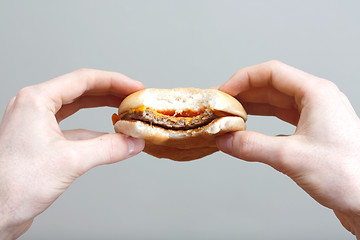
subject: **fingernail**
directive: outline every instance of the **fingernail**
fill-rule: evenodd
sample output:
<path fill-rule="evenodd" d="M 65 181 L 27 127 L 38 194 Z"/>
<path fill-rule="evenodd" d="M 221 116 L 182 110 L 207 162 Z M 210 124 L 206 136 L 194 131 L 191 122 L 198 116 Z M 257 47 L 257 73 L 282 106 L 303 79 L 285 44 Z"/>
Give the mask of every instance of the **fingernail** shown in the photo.
<path fill-rule="evenodd" d="M 145 144 L 143 139 L 139 139 L 131 137 L 127 137 L 128 141 L 128 146 L 129 156 L 132 156 L 140 152 L 144 149 Z"/>
<path fill-rule="evenodd" d="M 223 135 L 222 135 L 217 138 L 217 145 L 218 149 L 224 152 L 231 152 L 232 149 L 233 135 L 232 133 L 227 133 Z"/>

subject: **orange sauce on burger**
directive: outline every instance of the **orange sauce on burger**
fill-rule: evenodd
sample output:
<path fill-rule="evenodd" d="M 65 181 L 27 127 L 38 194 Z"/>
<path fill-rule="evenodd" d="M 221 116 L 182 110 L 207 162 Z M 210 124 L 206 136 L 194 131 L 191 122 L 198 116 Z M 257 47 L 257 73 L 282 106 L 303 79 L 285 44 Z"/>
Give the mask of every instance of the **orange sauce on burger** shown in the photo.
<path fill-rule="evenodd" d="M 186 110 L 181 112 L 177 112 L 174 110 L 158 110 L 157 113 L 164 115 L 176 117 L 194 117 L 199 115 L 203 113 L 205 112 L 203 111 L 198 111 Z"/>

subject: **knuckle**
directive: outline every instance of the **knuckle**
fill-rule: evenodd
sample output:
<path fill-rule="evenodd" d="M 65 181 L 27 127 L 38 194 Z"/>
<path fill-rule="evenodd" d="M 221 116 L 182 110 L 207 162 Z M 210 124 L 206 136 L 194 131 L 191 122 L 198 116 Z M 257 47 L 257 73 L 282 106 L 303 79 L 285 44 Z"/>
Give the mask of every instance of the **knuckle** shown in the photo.
<path fill-rule="evenodd" d="M 321 79 L 324 83 L 325 84 L 326 84 L 328 90 L 331 91 L 338 92 L 340 91 L 337 85 L 333 82 L 325 79 Z"/>
<path fill-rule="evenodd" d="M 87 79 L 91 77 L 94 73 L 95 70 L 87 68 L 81 68 L 73 72 L 77 75 L 78 75 L 79 78 L 83 78 Z"/>
<path fill-rule="evenodd" d="M 235 142 L 237 145 L 238 146 L 233 146 L 235 153 L 238 157 L 246 159 L 251 159 L 254 152 L 255 140 L 252 136 L 251 134 L 237 134 L 236 137 L 235 141 L 233 141 L 233 145 Z"/>
<path fill-rule="evenodd" d="M 75 73 L 80 74 L 87 74 L 92 70 L 88 68 L 79 68 L 81 69 L 77 69 L 75 72 Z"/>
<path fill-rule="evenodd" d="M 85 83 L 91 82 L 91 80 L 95 78 L 95 76 L 96 70 L 92 69 L 85 68 L 81 68 L 73 72 L 74 75 L 75 73 L 76 78 L 83 82 L 87 82 Z"/>
<path fill-rule="evenodd" d="M 33 95 L 34 91 L 34 86 L 28 86 L 26 87 L 25 87 L 20 90 L 19 91 L 17 94 L 17 96 L 15 97 L 19 98 L 17 99 L 25 97 L 26 99 L 29 95 Z"/>
<path fill-rule="evenodd" d="M 320 98 L 327 99 L 331 96 L 334 98 L 335 97 L 341 92 L 338 87 L 334 82 L 325 79 L 319 78 L 317 78 L 314 83 L 315 87 L 313 88 L 314 94 L 315 95 Z"/>
<path fill-rule="evenodd" d="M 10 101 L 9 100 L 8 104 L 6 108 L 6 111 L 8 111 L 13 105 L 16 99 L 16 96 L 15 96 L 13 97 L 12 97 Z"/>
<path fill-rule="evenodd" d="M 281 68 L 285 66 L 287 66 L 287 65 L 279 60 L 273 59 L 275 60 L 271 60 L 264 64 L 268 64 L 271 68 L 275 69 L 277 68 Z"/>
<path fill-rule="evenodd" d="M 41 90 L 36 86 L 29 86 L 21 89 L 16 95 L 14 103 L 23 105 L 24 104 L 30 104 L 36 106 L 42 103 L 41 102 L 40 100 L 41 98 Z"/>
<path fill-rule="evenodd" d="M 301 168 L 301 161 L 298 160 L 306 153 L 300 149 L 299 148 L 299 143 L 295 141 L 284 141 L 279 149 L 277 149 L 277 154 L 275 155 L 276 161 L 276 166 L 274 166 L 277 170 L 281 172 L 290 177 L 296 175 L 296 174 Z"/>
<path fill-rule="evenodd" d="M 284 63 L 279 60 L 275 59 L 271 60 L 268 62 L 270 65 L 284 65 Z"/>
<path fill-rule="evenodd" d="M 275 164 L 274 168 L 280 172 L 284 173 L 284 174 L 288 175 L 290 169 L 292 169 L 292 167 L 289 161 L 292 157 L 290 152 L 289 149 L 291 149 L 291 145 L 290 147 L 288 143 L 283 143 L 281 147 L 277 150 L 275 156 L 274 154 L 275 161 L 273 161 Z"/>

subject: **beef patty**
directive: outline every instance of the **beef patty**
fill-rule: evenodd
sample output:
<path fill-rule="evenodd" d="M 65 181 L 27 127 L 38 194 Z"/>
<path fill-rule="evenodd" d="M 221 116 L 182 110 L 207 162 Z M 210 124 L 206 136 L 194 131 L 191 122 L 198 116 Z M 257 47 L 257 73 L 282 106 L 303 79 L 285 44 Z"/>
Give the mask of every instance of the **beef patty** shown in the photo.
<path fill-rule="evenodd" d="M 214 120 L 214 119 L 219 118 L 215 113 L 209 110 L 206 110 L 198 115 L 191 117 L 184 117 L 172 116 L 156 113 L 152 111 L 145 109 L 144 111 L 140 111 L 130 112 L 125 114 L 120 117 L 120 119 L 125 120 L 137 120 L 145 122 L 151 125 L 154 125 L 162 127 L 166 129 L 177 130 L 185 130 L 194 129 L 206 125 Z"/>

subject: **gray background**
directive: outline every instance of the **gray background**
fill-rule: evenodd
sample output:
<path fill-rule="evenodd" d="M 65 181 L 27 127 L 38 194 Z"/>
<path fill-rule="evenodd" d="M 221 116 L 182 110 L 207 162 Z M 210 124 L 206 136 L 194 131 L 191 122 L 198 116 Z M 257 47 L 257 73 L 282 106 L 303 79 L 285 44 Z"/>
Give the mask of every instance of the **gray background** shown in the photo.
<path fill-rule="evenodd" d="M 145 83 L 146 87 L 196 87 L 205 88 L 221 84 L 240 68 L 273 59 L 277 59 L 316 75 L 326 78 L 336 83 L 349 98 L 358 113 L 360 101 L 358 93 L 360 74 L 360 5 L 359 1 L 285 1 L 129 1 L 2 1 L 0 3 L 0 83 L 1 115 L 10 98 L 22 87 L 38 83 L 80 68 L 93 68 L 120 72 Z M 36 219 L 32 227 L 21 239 L 298 239 L 356 239 L 344 230 L 331 211 L 319 205 L 285 176 L 262 164 L 244 162 L 221 153 L 217 153 L 203 159 L 187 163 L 180 163 L 154 158 L 146 154 L 142 154 L 117 164 L 95 168 L 77 180 L 49 209 Z M 82 128 L 112 132 L 111 114 L 117 111 L 113 108 L 83 109 L 60 124 L 63 129 Z M 247 128 L 272 135 L 292 133 L 295 128 L 272 117 L 249 117 Z"/>

